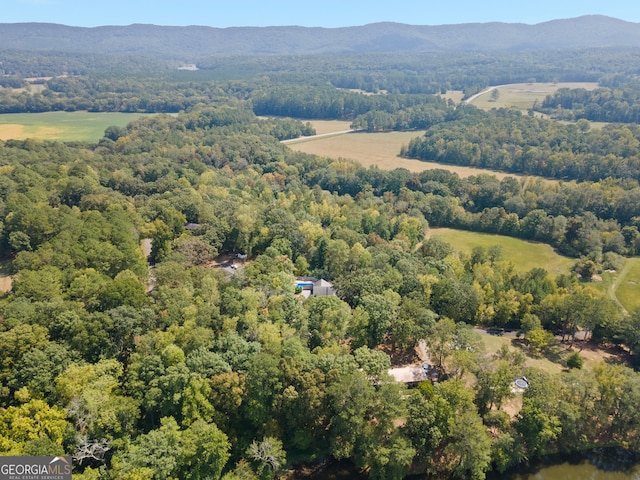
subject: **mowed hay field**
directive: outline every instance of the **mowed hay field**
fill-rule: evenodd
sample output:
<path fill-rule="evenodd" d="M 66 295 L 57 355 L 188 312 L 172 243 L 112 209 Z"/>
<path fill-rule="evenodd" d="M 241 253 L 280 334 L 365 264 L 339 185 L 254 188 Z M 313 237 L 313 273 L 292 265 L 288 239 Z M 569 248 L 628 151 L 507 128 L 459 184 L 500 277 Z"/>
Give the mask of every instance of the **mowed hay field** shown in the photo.
<path fill-rule="evenodd" d="M 33 138 L 41 140 L 76 141 L 96 142 L 103 137 L 106 128 L 113 125 L 124 127 L 130 122 L 139 118 L 145 114 L 136 114 L 113 112 L 49 112 L 45 113 L 0 114 L 0 140 Z"/>
<path fill-rule="evenodd" d="M 612 292 L 625 309 L 630 312 L 640 309 L 640 258 L 635 257 L 626 259 L 624 267 L 616 274 L 617 278 L 611 288 Z"/>
<path fill-rule="evenodd" d="M 504 259 L 513 262 L 516 271 L 525 272 L 537 267 L 542 267 L 553 275 L 568 273 L 577 260 L 557 254 L 550 245 L 522 240 L 505 236 L 444 228 L 431 228 L 428 233 L 427 237 L 438 237 L 452 245 L 455 250 L 463 252 L 470 253 L 474 247 L 482 247 L 486 248 L 496 245 L 501 245 Z"/>
<path fill-rule="evenodd" d="M 535 101 L 542 102 L 547 95 L 551 95 L 560 88 L 568 88 L 573 89 L 582 88 L 586 90 L 593 90 L 598 88 L 598 84 L 589 82 L 562 82 L 560 83 L 529 83 L 511 84 L 494 87 L 475 97 L 469 102 L 475 106 L 482 109 L 487 109 L 507 107 L 515 107 L 523 110 L 527 110 L 532 107 Z M 492 92 L 494 89 L 498 91 L 498 99 L 492 100 Z"/>
<path fill-rule="evenodd" d="M 311 137 L 291 142 L 287 142 L 287 146 L 293 150 L 335 159 L 347 159 L 355 161 L 366 167 L 373 166 L 386 170 L 392 170 L 396 168 L 404 168 L 412 172 L 419 172 L 432 169 L 445 169 L 456 173 L 461 177 L 483 174 L 491 174 L 501 179 L 508 176 L 517 177 L 516 175 L 488 170 L 401 158 L 399 153 L 403 145 L 408 145 L 410 140 L 424 134 L 424 131 L 397 132 L 370 133 L 358 132 L 317 138 Z M 323 121 L 310 121 L 319 135 L 346 130 L 349 126 L 349 122 Z"/>

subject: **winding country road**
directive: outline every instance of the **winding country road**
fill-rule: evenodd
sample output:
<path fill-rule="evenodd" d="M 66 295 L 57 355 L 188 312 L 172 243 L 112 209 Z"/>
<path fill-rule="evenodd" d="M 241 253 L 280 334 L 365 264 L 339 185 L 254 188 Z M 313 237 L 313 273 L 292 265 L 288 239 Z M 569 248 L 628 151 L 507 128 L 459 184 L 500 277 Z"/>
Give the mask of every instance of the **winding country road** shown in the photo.
<path fill-rule="evenodd" d="M 483 95 L 492 91 L 493 90 L 498 88 L 508 86 L 506 85 L 498 85 L 496 86 L 492 86 L 485 89 L 473 95 L 462 102 L 466 103 L 470 103 L 482 95 Z"/>

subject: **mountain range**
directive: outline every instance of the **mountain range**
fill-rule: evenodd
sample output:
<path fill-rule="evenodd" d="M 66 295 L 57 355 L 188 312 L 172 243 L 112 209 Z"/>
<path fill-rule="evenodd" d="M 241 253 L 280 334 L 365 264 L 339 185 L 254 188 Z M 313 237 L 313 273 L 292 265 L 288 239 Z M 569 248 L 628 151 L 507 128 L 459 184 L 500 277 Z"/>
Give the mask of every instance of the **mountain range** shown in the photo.
<path fill-rule="evenodd" d="M 246 55 L 291 55 L 396 52 L 496 51 L 555 50 L 608 47 L 640 47 L 640 24 L 599 15 L 589 15 L 575 18 L 550 21 L 533 25 L 517 23 L 475 23 L 433 26 L 422 26 L 392 23 L 378 23 L 361 26 L 336 28 L 301 27 L 297 26 L 216 28 L 203 26 L 162 26 L 139 24 L 126 26 L 76 27 L 46 23 L 0 23 L 0 49 L 107 54 L 131 54 L 192 61 L 211 56 Z"/>

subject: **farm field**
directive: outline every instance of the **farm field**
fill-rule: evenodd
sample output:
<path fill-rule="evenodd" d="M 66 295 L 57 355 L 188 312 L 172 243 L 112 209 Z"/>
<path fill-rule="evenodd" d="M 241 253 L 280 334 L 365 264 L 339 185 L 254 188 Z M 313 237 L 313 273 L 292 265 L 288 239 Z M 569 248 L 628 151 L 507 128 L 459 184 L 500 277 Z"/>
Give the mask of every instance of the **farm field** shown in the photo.
<path fill-rule="evenodd" d="M 598 87 L 598 83 L 586 82 L 563 82 L 559 83 L 524 83 L 503 85 L 488 89 L 476 96 L 471 97 L 469 103 L 479 108 L 488 110 L 493 108 L 514 107 L 526 110 L 533 106 L 535 101 L 541 102 L 547 95 L 551 95 L 560 88 L 582 88 L 588 90 L 593 90 Z M 492 98 L 492 90 L 498 89 L 498 98 L 494 101 Z"/>
<path fill-rule="evenodd" d="M 337 159 L 341 158 L 355 161 L 366 167 L 375 166 L 384 170 L 392 170 L 396 168 L 404 168 L 412 172 L 419 172 L 431 169 L 445 169 L 456 173 L 461 177 L 483 174 L 491 174 L 500 179 L 510 176 L 517 177 L 517 175 L 483 169 L 427 162 L 399 157 L 401 147 L 408 144 L 410 140 L 423 134 L 423 131 L 410 131 L 412 132 L 354 133 L 316 138 L 312 137 L 286 143 L 291 149 L 311 154 Z M 348 129 L 349 122 L 323 121 L 311 121 L 319 135 Z"/>
<path fill-rule="evenodd" d="M 105 128 L 114 125 L 122 127 L 145 114 L 139 114 L 112 112 L 48 112 L 46 113 L 7 114 L 0 114 L 0 140 L 35 138 L 41 140 L 76 141 L 96 142 L 104 135 Z"/>
<path fill-rule="evenodd" d="M 513 262 L 517 271 L 525 272 L 537 267 L 542 267 L 554 275 L 568 273 L 572 266 L 576 263 L 576 259 L 565 257 L 556 253 L 551 246 L 541 243 L 532 242 L 505 236 L 444 228 L 431 228 L 428 233 L 427 237 L 438 237 L 451 244 L 455 250 L 470 253 L 474 247 L 483 247 L 487 248 L 494 245 L 501 245 L 503 252 L 503 259 Z"/>

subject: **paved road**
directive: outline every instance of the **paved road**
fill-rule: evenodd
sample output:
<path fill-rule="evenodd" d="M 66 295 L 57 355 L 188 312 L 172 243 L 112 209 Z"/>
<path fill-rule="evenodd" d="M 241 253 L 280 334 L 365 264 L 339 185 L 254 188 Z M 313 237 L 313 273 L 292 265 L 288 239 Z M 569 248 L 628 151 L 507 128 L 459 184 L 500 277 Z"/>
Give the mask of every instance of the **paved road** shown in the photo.
<path fill-rule="evenodd" d="M 464 103 L 470 103 L 480 96 L 490 92 L 495 89 L 506 86 L 508 85 L 499 85 L 497 86 L 493 86 L 489 87 L 484 90 L 473 95 L 465 100 L 464 99 Z"/>
<path fill-rule="evenodd" d="M 321 134 L 310 136 L 306 136 L 294 138 L 295 139 L 282 140 L 281 143 L 286 144 L 290 144 L 295 143 L 327 137 L 346 134 L 351 133 L 358 130 L 352 129 L 348 129 L 350 130 L 345 130 Z"/>

